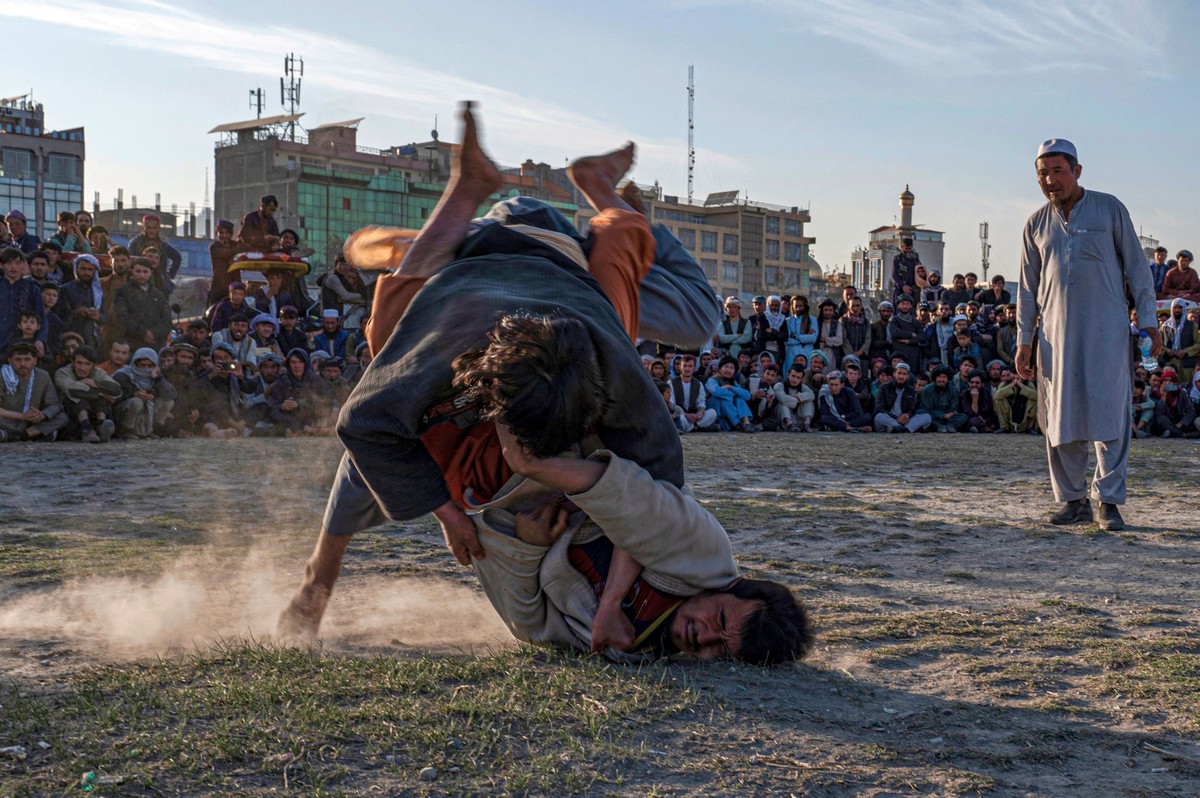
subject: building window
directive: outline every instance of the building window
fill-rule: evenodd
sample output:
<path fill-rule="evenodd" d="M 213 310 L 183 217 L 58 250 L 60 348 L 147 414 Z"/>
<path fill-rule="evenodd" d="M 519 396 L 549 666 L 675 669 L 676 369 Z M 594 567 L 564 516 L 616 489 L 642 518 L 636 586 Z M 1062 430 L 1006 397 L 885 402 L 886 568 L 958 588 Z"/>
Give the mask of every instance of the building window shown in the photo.
<path fill-rule="evenodd" d="M 701 252 L 717 252 L 717 232 L 701 231 Z"/>
<path fill-rule="evenodd" d="M 701 259 L 700 263 L 707 279 L 714 282 L 718 276 L 718 262 L 714 259 Z"/>
<path fill-rule="evenodd" d="M 795 289 L 801 287 L 801 275 L 799 269 L 784 269 L 784 289 Z"/>
<path fill-rule="evenodd" d="M 724 261 L 722 271 L 722 281 L 726 283 L 735 284 L 739 284 L 739 270 L 740 264 L 736 262 Z"/>
<path fill-rule="evenodd" d="M 680 228 L 678 232 L 678 236 L 683 247 L 688 250 L 694 251 L 696 246 L 696 241 L 695 230 L 686 228 Z"/>
<path fill-rule="evenodd" d="M 779 267 L 767 266 L 764 270 L 764 280 L 766 285 L 773 287 L 779 285 Z"/>
<path fill-rule="evenodd" d="M 766 225 L 766 234 L 779 234 L 780 228 L 780 217 L 768 216 L 765 221 Z"/>
<path fill-rule="evenodd" d="M 724 234 L 723 239 L 723 254 L 728 255 L 739 255 L 739 236 L 735 234 Z"/>
<path fill-rule="evenodd" d="M 802 223 L 798 220 L 792 220 L 790 219 L 785 221 L 785 235 L 793 237 L 799 237 L 803 236 L 803 228 Z"/>
<path fill-rule="evenodd" d="M 0 177 L 19 179 L 33 179 L 35 176 L 33 164 L 33 153 L 29 151 L 9 148 L 4 148 L 0 165 Z"/>
<path fill-rule="evenodd" d="M 53 153 L 48 156 L 48 180 L 75 186 L 82 186 L 83 176 L 82 162 L 78 157 Z"/>
<path fill-rule="evenodd" d="M 768 239 L 765 243 L 765 257 L 768 259 L 779 259 L 780 255 L 780 242 L 777 240 Z"/>
<path fill-rule="evenodd" d="M 790 262 L 801 262 L 803 258 L 802 249 L 802 245 L 794 242 L 786 242 L 784 249 L 784 260 Z"/>

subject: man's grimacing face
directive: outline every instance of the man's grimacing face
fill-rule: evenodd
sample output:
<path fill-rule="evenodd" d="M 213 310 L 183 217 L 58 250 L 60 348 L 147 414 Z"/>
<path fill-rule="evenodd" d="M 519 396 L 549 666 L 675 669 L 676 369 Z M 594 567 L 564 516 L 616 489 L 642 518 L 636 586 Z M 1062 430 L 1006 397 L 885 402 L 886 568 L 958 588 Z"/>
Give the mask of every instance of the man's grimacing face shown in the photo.
<path fill-rule="evenodd" d="M 669 635 L 676 648 L 703 661 L 710 661 L 726 656 L 736 656 L 741 650 L 741 630 L 746 618 L 761 606 L 761 602 L 745 599 L 722 593 L 705 593 L 690 598 L 681 605 L 671 620 Z"/>
<path fill-rule="evenodd" d="M 1050 154 L 1037 159 L 1035 163 L 1039 187 L 1048 200 L 1055 206 L 1060 206 L 1074 196 L 1078 183 L 1078 178 L 1081 173 L 1081 166 L 1071 167 L 1064 156 L 1057 154 Z"/>

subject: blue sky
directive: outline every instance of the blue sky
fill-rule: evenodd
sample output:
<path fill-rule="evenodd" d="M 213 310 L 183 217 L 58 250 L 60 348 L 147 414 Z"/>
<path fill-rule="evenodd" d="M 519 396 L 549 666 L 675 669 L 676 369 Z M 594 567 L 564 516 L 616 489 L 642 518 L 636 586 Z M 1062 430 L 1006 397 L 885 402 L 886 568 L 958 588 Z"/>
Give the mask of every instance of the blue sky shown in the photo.
<path fill-rule="evenodd" d="M 1126 203 L 1137 226 L 1172 249 L 1200 246 L 1192 219 L 1199 172 L 1195 34 L 1200 28 L 1200 4 L 1182 2 L 1011 0 L 1007 3 L 857 0 L 657 0 L 599 3 L 384 2 L 257 4 L 211 0 L 183 4 L 153 0 L 3 0 L 0 16 L 13 41 L 27 42 L 0 72 L 0 97 L 33 91 L 54 130 L 84 125 L 88 135 L 87 193 L 110 203 L 119 185 L 144 203 L 160 191 L 165 204 L 201 202 L 214 139 L 205 132 L 218 123 L 250 118 L 248 91 L 265 88 L 268 114 L 279 112 L 278 84 L 285 52 L 305 57 L 302 109 L 310 126 L 365 115 L 359 143 L 380 148 L 426 138 L 437 114 L 443 139 L 458 140 L 453 112 L 458 99 L 479 99 L 488 149 L 498 161 L 513 166 L 528 157 L 554 164 L 633 139 L 642 147 L 634 177 L 643 184 L 658 180 L 669 194 L 686 194 L 687 66 L 696 69 L 696 195 L 739 188 L 755 201 L 811 207 L 815 257 L 826 267 L 848 263 L 850 250 L 897 215 L 897 196 L 907 182 L 917 196 L 915 221 L 947 232 L 947 268 L 966 270 L 979 265 L 978 223 L 990 221 L 993 268 L 1014 278 L 1022 223 L 1042 201 L 1031 165 L 1039 141 L 1059 135 L 1079 146 L 1084 186 L 1115 194 Z"/>

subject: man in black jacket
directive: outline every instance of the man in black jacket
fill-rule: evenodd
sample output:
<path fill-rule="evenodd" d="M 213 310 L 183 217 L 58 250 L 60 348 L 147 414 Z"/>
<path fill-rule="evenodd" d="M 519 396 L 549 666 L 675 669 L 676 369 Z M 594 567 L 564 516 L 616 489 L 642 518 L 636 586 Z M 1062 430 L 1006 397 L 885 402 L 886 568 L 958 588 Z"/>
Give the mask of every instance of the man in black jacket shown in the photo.
<path fill-rule="evenodd" d="M 918 398 L 914 387 L 910 381 L 910 366 L 906 363 L 898 363 L 893 370 L 893 379 L 880 387 L 876 402 L 876 413 L 874 417 L 874 424 L 876 432 L 907 433 L 916 433 L 928 427 L 933 421 L 928 413 L 918 412 L 917 406 Z"/>

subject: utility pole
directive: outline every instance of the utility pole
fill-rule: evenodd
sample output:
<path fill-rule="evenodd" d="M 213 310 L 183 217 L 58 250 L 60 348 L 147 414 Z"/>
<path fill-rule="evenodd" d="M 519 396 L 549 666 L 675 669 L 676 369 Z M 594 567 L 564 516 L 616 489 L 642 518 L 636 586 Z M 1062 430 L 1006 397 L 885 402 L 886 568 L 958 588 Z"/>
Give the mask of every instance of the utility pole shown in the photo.
<path fill-rule="evenodd" d="M 261 118 L 262 111 L 264 106 L 264 91 L 260 88 L 249 91 L 250 100 L 249 102 L 250 108 L 256 110 L 256 118 Z"/>
<path fill-rule="evenodd" d="M 990 262 L 990 254 L 991 246 L 989 242 L 989 225 L 986 221 L 980 224 L 979 233 L 981 244 L 981 265 L 983 277 L 983 282 L 986 286 L 988 282 L 988 273 Z"/>
<path fill-rule="evenodd" d="M 302 77 L 304 69 L 303 59 L 292 54 L 288 54 L 284 60 L 285 77 L 280 78 L 281 103 L 288 111 L 288 115 L 294 115 L 300 103 Z M 291 121 L 287 125 L 288 139 L 295 142 L 295 122 Z"/>
<path fill-rule="evenodd" d="M 691 204 L 693 199 L 693 186 L 695 162 L 694 131 L 694 65 L 689 65 L 688 72 L 688 188 L 688 203 Z"/>

